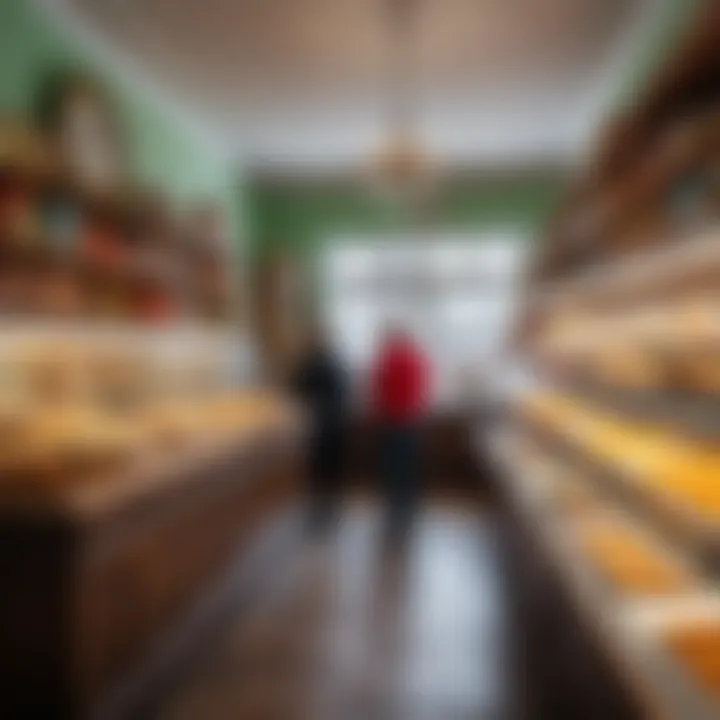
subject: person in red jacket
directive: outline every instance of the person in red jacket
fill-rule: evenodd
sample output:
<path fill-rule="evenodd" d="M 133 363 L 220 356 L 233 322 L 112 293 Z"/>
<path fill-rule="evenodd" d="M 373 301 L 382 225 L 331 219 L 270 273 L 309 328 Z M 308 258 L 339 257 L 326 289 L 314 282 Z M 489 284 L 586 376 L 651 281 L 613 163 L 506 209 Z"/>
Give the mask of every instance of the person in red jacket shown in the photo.
<path fill-rule="evenodd" d="M 371 379 L 372 405 L 373 413 L 380 426 L 380 471 L 383 489 L 387 499 L 389 530 L 393 536 L 403 536 L 410 527 L 419 495 L 421 467 L 420 456 L 420 427 L 428 409 L 430 386 L 430 362 L 409 333 L 403 329 L 393 328 L 385 333 L 372 369 Z"/>

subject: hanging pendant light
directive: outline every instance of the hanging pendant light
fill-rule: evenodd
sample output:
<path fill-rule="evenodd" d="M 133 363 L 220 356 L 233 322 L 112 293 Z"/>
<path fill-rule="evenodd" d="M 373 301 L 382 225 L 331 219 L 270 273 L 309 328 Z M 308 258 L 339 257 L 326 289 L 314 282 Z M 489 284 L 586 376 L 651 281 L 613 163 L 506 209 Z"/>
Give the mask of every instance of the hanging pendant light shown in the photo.
<path fill-rule="evenodd" d="M 416 60 L 414 55 L 419 5 L 420 0 L 387 0 L 388 20 L 391 60 L 388 76 L 388 122 L 387 136 L 373 158 L 371 173 L 372 184 L 382 193 L 396 199 L 411 200 L 425 196 L 431 185 L 433 163 L 428 152 L 418 136 L 418 122 Z"/>

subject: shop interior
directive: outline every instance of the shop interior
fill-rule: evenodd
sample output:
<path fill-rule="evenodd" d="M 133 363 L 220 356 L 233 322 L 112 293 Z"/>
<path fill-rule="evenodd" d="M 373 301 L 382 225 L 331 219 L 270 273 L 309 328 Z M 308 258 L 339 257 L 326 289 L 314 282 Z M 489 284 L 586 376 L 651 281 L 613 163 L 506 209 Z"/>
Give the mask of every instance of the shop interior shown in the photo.
<path fill-rule="evenodd" d="M 38 0 L 0 0 L 0 716 L 9 720 L 707 720 L 720 718 L 720 490 L 720 241 L 720 5 L 714 0 Z"/>

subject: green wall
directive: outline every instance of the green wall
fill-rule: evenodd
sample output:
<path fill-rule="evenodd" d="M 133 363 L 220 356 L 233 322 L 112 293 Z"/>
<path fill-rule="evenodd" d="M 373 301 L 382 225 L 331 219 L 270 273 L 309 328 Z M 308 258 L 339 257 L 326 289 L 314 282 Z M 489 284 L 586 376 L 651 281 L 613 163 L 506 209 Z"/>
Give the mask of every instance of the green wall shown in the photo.
<path fill-rule="evenodd" d="M 209 198 L 222 203 L 235 232 L 240 228 L 239 194 L 236 185 L 237 180 L 228 161 L 215 157 L 201 141 L 183 128 L 164 109 L 140 96 L 127 82 L 122 82 L 109 64 L 89 55 L 57 30 L 49 19 L 28 0 L 0 0 L 0 113 L 25 116 L 32 111 L 40 85 L 50 72 L 66 68 L 88 69 L 103 82 L 114 101 L 128 139 L 130 165 L 137 182 L 162 188 L 171 197 L 180 202 Z"/>
<path fill-rule="evenodd" d="M 250 219 L 252 249 L 257 257 L 278 249 L 310 260 L 322 243 L 334 234 L 348 232 L 371 233 L 404 228 L 411 222 L 403 210 L 358 186 L 340 183 L 335 186 L 328 184 L 290 182 L 286 183 L 255 183 L 250 186 L 252 213 Z M 502 225 L 520 226 L 532 231 L 545 221 L 563 192 L 564 184 L 562 178 L 552 175 L 533 177 L 453 181 L 444 185 L 434 203 L 431 220 L 434 226 L 455 229 L 480 229 Z"/>

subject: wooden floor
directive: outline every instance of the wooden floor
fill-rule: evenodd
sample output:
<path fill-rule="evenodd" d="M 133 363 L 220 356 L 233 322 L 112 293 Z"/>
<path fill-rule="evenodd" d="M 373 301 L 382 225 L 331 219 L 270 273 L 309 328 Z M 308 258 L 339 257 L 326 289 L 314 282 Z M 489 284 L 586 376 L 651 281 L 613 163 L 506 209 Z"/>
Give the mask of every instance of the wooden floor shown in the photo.
<path fill-rule="evenodd" d="M 251 603 L 239 609 L 184 680 L 152 713 L 153 720 L 487 720 L 508 717 L 506 699 L 510 696 L 505 615 L 496 535 L 491 518 L 475 508 L 436 503 L 425 509 L 405 550 L 392 552 L 384 545 L 378 510 L 368 503 L 357 503 L 347 510 L 335 535 L 322 541 L 306 539 L 299 531 L 287 538 L 287 546 L 272 569 L 273 582 L 264 586 Z"/>

